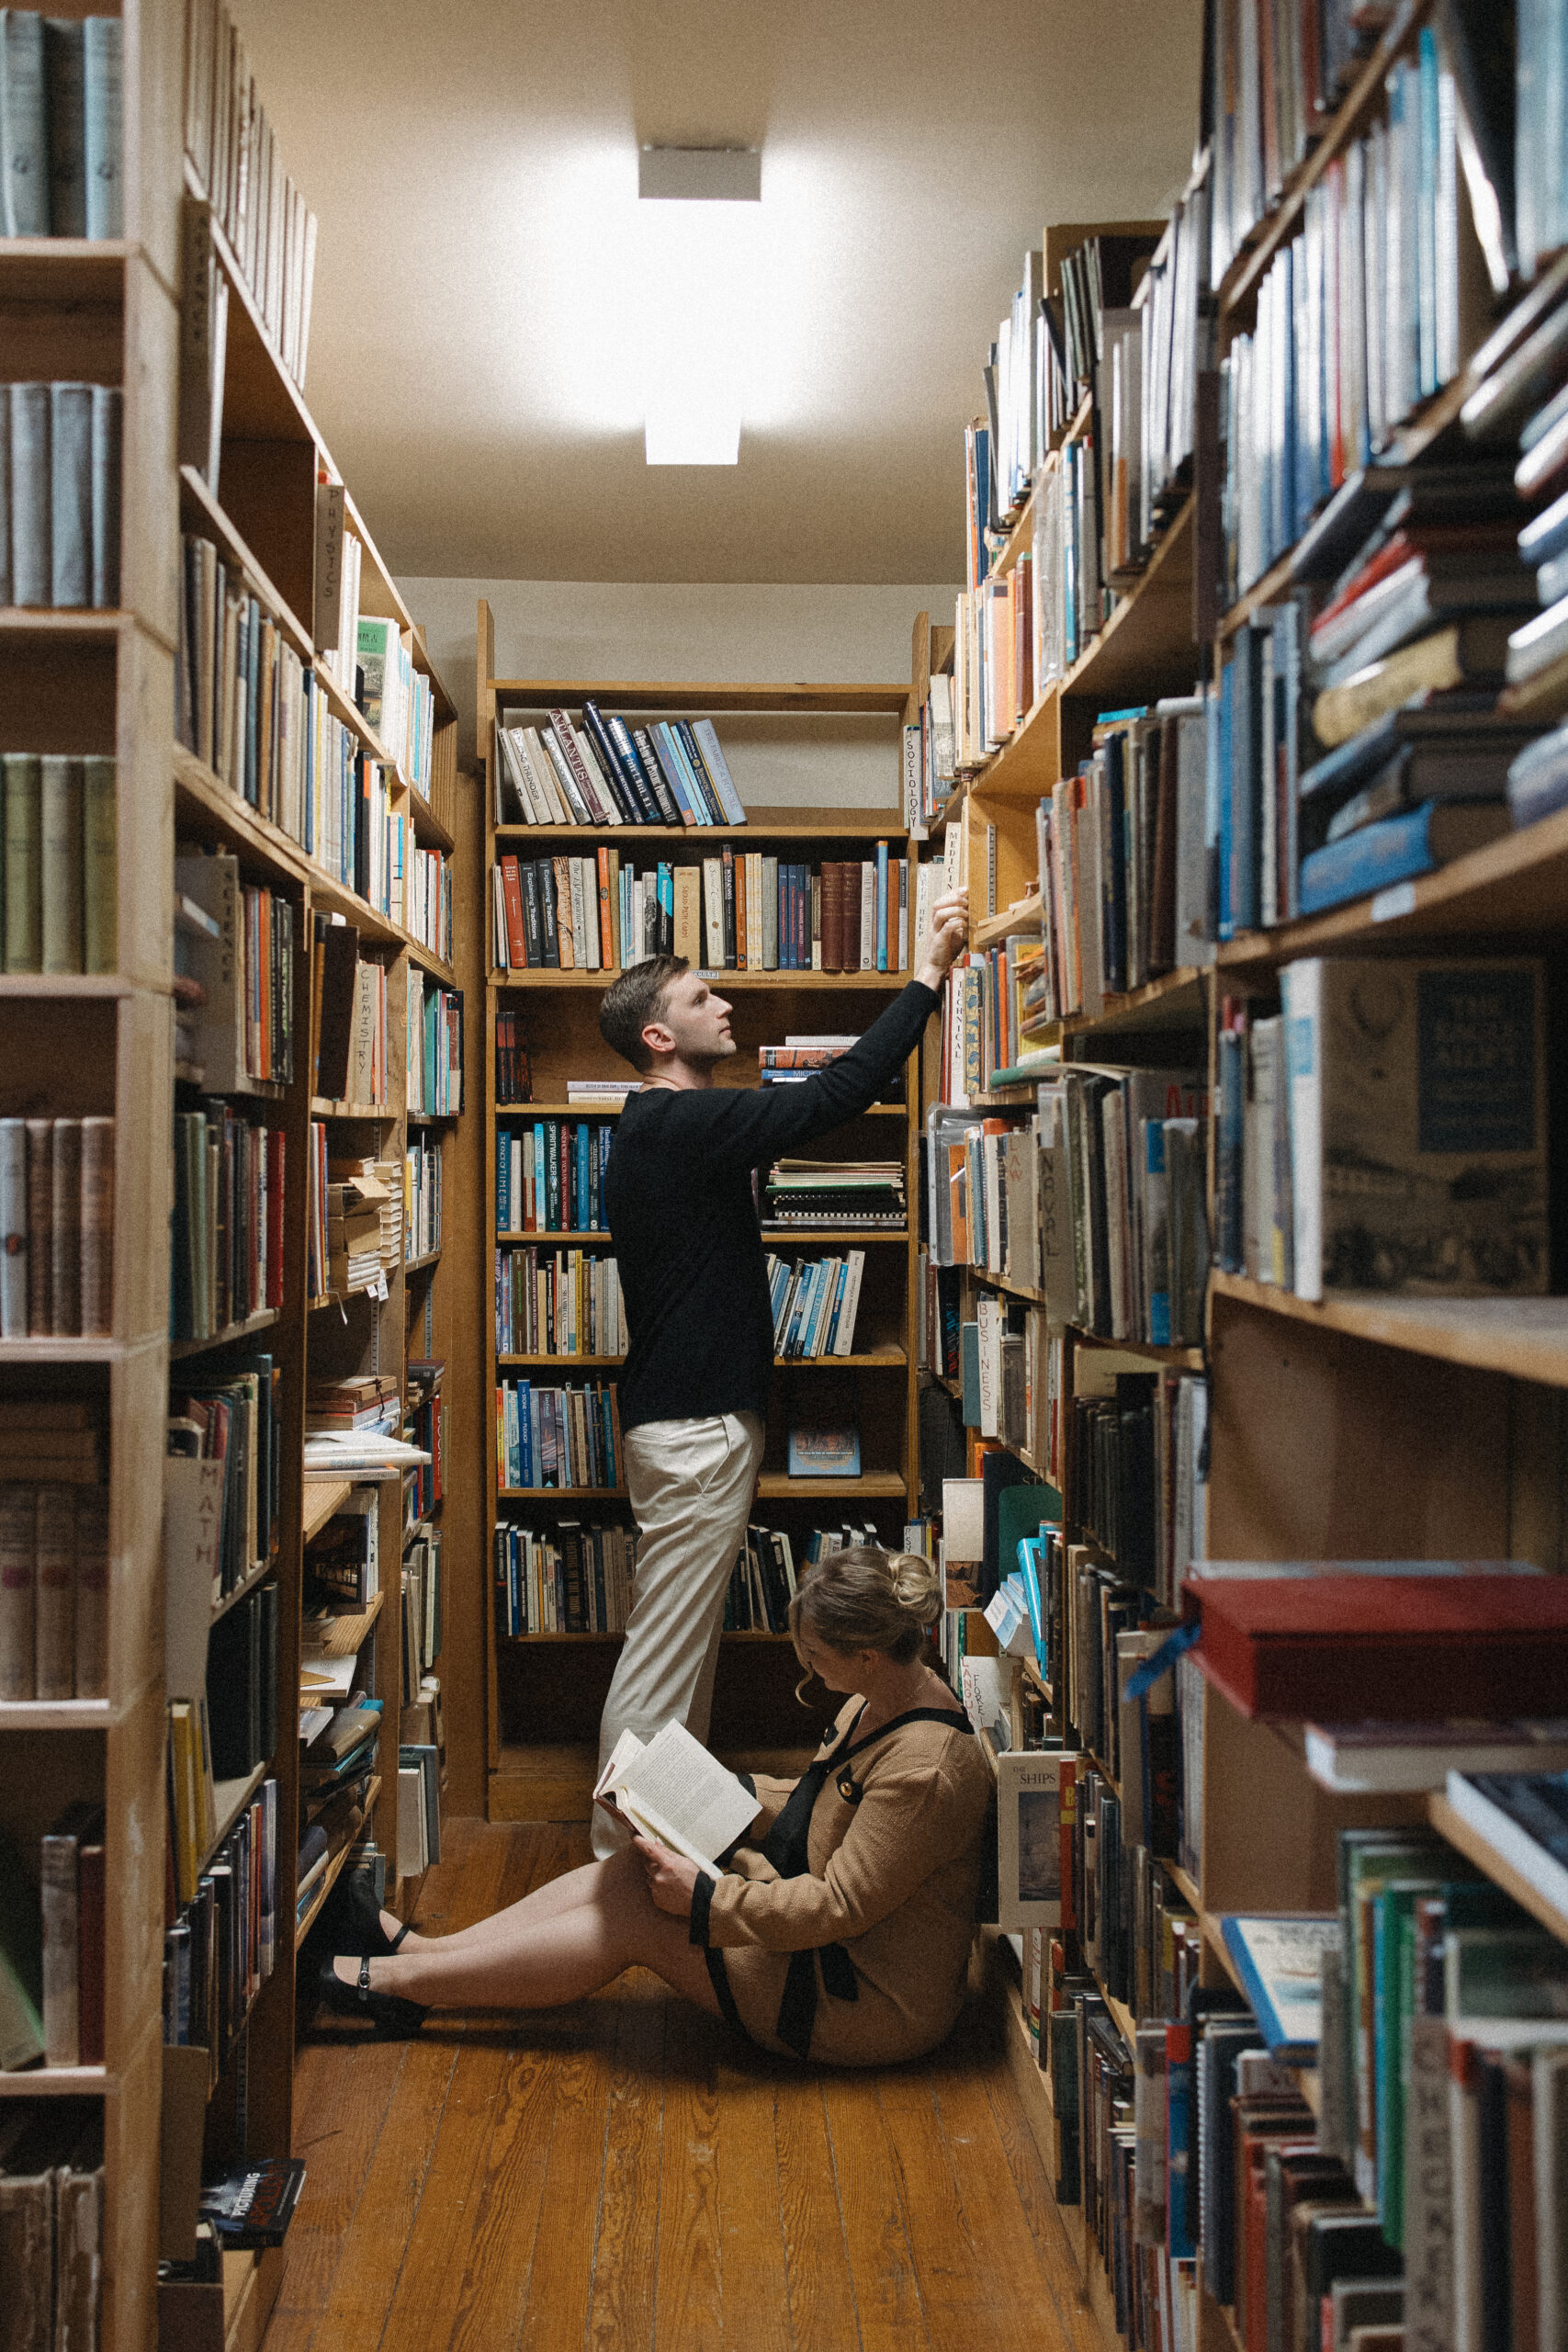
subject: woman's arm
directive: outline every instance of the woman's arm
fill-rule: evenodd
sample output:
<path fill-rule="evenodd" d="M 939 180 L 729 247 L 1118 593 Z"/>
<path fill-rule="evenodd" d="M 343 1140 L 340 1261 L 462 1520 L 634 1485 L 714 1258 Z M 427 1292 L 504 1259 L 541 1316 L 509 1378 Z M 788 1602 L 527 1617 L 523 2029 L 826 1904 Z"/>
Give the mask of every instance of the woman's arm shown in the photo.
<path fill-rule="evenodd" d="M 979 1815 L 940 1770 L 882 1777 L 866 1790 L 847 1834 L 819 1878 L 810 1875 L 759 1882 L 728 1875 L 717 1883 L 699 1875 L 692 1894 L 691 1933 L 693 1943 L 723 1947 L 753 1945 L 774 1951 L 807 1950 L 853 1939 L 897 1909 L 927 1878 L 966 1849 L 978 1832 Z"/>

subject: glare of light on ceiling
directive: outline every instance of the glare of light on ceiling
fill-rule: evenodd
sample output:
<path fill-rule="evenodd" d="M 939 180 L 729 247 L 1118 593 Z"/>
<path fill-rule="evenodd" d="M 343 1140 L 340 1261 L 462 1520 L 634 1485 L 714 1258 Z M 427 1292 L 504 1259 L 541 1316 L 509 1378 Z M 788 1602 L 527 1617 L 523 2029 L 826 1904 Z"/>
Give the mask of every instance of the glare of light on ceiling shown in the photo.
<path fill-rule="evenodd" d="M 640 151 L 637 214 L 638 272 L 644 297 L 643 350 L 645 458 L 648 465 L 736 465 L 750 362 L 761 223 L 761 156 L 754 150 L 647 148 Z"/>

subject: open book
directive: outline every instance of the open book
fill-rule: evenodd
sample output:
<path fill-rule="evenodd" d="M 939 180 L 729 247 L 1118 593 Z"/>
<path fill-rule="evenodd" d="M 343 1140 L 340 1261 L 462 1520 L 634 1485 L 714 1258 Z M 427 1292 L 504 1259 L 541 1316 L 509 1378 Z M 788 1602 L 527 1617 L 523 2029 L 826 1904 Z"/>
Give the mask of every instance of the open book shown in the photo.
<path fill-rule="evenodd" d="M 758 1802 L 735 1775 L 717 1763 L 681 1724 L 671 1721 L 646 1745 L 630 1729 L 622 1734 L 594 1789 L 594 1799 L 638 1831 L 692 1860 L 716 1881 L 721 1876 L 712 1858 L 734 1844 L 758 1815 Z"/>

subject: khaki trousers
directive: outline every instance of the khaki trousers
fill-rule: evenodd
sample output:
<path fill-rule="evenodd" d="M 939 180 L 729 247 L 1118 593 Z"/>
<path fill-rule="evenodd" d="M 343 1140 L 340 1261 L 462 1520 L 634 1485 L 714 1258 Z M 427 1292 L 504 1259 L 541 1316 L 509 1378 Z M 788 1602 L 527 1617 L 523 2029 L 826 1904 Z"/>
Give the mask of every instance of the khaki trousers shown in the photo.
<path fill-rule="evenodd" d="M 629 1494 L 639 1533 L 632 1604 L 622 1651 L 602 1717 L 599 1762 L 601 1771 L 624 1730 L 629 1728 L 646 1742 L 670 1720 L 681 1720 L 700 1742 L 707 1737 L 725 1603 L 731 1573 L 743 1544 L 763 1446 L 763 1424 L 758 1414 L 748 1413 L 646 1422 L 626 1433 L 623 1444 Z M 603 1806 L 592 1806 L 592 1849 L 603 1860 L 626 1838 Z"/>

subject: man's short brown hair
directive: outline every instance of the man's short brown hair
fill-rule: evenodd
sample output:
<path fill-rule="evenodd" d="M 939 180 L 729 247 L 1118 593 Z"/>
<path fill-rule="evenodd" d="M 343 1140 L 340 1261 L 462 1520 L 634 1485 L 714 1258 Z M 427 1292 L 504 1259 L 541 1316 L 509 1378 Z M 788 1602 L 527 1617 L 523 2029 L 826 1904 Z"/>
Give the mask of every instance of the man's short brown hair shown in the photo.
<path fill-rule="evenodd" d="M 606 991 L 600 1005 L 599 1023 L 602 1035 L 610 1047 L 642 1074 L 649 1070 L 653 1060 L 642 1034 L 646 1025 L 661 1018 L 665 993 L 671 983 L 690 968 L 687 957 L 661 954 L 626 968 Z"/>

